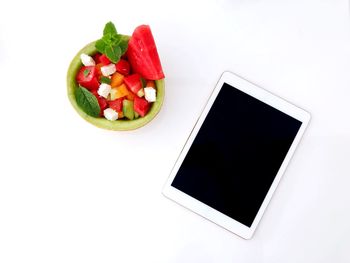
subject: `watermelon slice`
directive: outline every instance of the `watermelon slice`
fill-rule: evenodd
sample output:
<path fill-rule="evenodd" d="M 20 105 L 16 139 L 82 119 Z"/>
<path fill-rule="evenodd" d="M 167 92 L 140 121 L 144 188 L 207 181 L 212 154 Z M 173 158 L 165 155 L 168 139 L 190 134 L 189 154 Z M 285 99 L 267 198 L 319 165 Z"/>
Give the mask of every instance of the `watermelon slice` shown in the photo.
<path fill-rule="evenodd" d="M 135 29 L 128 43 L 127 56 L 131 65 L 133 72 L 136 72 L 146 79 L 153 80 L 159 80 L 164 78 L 164 74 L 162 68 L 157 50 L 152 33 L 148 25 L 141 25 Z"/>
<path fill-rule="evenodd" d="M 135 95 L 134 104 L 134 111 L 143 117 L 147 114 L 150 108 L 150 103 L 146 100 L 144 98 L 140 98 L 136 96 Z"/>

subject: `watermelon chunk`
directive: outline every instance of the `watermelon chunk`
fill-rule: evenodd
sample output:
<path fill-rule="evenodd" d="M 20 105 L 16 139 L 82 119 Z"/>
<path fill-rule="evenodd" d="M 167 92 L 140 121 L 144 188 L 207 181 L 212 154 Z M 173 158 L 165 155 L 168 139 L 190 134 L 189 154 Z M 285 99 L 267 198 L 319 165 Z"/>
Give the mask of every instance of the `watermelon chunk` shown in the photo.
<path fill-rule="evenodd" d="M 144 98 L 140 98 L 136 96 L 135 95 L 134 106 L 134 111 L 143 117 L 147 114 L 150 108 L 150 103 L 146 100 Z"/>
<path fill-rule="evenodd" d="M 124 81 L 128 88 L 135 94 L 139 95 L 139 92 L 142 88 L 142 84 L 141 80 L 140 75 L 136 73 L 128 76 L 124 78 Z M 143 96 L 138 96 L 141 97 Z"/>
<path fill-rule="evenodd" d="M 156 80 L 163 79 L 164 75 L 155 43 L 150 27 L 147 25 L 141 25 L 135 29 L 128 43 L 127 56 L 133 70 L 133 72 L 138 73 L 146 79 L 152 80 Z"/>

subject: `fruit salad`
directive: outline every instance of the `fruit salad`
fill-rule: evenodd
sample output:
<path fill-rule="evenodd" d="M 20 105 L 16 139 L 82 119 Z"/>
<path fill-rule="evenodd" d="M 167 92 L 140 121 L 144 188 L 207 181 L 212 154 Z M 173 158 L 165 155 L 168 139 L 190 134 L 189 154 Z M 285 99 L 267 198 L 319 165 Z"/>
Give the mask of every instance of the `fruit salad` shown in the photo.
<path fill-rule="evenodd" d="M 113 23 L 110 22 L 105 25 L 102 38 L 94 43 L 96 51 L 92 54 L 80 53 L 81 66 L 75 77 L 76 82 L 78 86 L 75 90 L 75 94 L 76 102 L 80 109 L 90 116 L 97 118 L 104 118 L 109 121 L 128 120 L 132 120 L 145 117 L 158 98 L 156 81 L 164 79 L 164 75 L 154 40 L 149 26 L 145 25 L 141 25 L 135 29 L 131 37 L 119 34 L 118 33 Z"/>

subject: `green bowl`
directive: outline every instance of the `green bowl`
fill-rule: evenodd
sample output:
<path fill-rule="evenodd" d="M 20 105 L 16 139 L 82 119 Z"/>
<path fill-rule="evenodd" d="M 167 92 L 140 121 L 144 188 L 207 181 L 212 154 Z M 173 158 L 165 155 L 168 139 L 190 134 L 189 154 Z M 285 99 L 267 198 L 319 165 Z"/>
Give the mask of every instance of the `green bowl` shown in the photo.
<path fill-rule="evenodd" d="M 152 105 L 149 111 L 146 116 L 136 119 L 132 120 L 128 120 L 122 119 L 123 120 L 110 121 L 102 117 L 98 118 L 87 115 L 77 104 L 75 94 L 75 90 L 77 89 L 78 85 L 76 81 L 76 76 L 82 64 L 79 56 L 83 53 L 90 55 L 94 55 L 97 51 L 95 47 L 95 42 L 91 42 L 91 43 L 82 48 L 72 60 L 68 69 L 67 78 L 67 89 L 68 97 L 72 105 L 81 117 L 90 123 L 100 128 L 111 130 L 119 131 L 132 130 L 139 128 L 145 125 L 151 121 L 157 114 L 160 110 L 164 99 L 165 87 L 164 79 L 158 80 L 155 81 L 157 89 L 157 100 Z"/>

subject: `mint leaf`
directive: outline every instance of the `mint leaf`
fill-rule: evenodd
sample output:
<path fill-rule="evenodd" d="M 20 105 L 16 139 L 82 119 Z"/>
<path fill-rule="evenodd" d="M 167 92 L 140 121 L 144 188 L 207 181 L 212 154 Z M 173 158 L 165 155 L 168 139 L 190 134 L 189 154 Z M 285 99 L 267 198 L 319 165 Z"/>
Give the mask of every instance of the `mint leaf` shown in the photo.
<path fill-rule="evenodd" d="M 127 50 L 128 44 L 128 39 L 122 39 L 119 44 L 120 50 L 121 48 L 121 52 L 122 56 Z"/>
<path fill-rule="evenodd" d="M 103 31 L 103 35 L 109 34 L 113 35 L 117 35 L 117 31 L 114 24 L 112 22 L 108 22 L 105 26 Z"/>
<path fill-rule="evenodd" d="M 95 46 L 97 50 L 101 53 L 104 53 L 105 49 L 107 45 L 106 44 L 103 40 L 104 39 L 99 39 L 101 40 L 96 41 Z"/>
<path fill-rule="evenodd" d="M 100 80 L 102 82 L 100 83 L 111 84 L 111 79 L 107 77 L 103 76 L 102 75 Z"/>
<path fill-rule="evenodd" d="M 106 55 L 110 60 L 111 62 L 116 63 L 120 60 L 120 58 L 127 50 L 129 37 L 117 33 L 117 31 L 113 23 L 112 22 L 108 22 L 105 26 L 103 31 L 103 35 L 101 39 L 97 40 L 95 44 L 96 49 L 101 53 Z"/>
<path fill-rule="evenodd" d="M 80 86 L 76 89 L 75 93 L 76 101 L 79 107 L 87 114 L 93 117 L 98 117 L 100 113 L 100 106 L 99 106 L 97 98 L 89 91 L 85 88 Z"/>
<path fill-rule="evenodd" d="M 109 59 L 114 63 L 116 63 L 120 60 L 121 54 L 121 48 L 119 46 L 115 45 L 109 45 L 105 48 L 105 52 L 104 52 Z"/>
<path fill-rule="evenodd" d="M 83 72 L 84 77 L 87 77 L 89 75 L 90 71 L 89 69 L 85 69 Z"/>
<path fill-rule="evenodd" d="M 102 39 L 105 43 L 106 44 L 108 45 L 113 43 L 114 41 L 112 39 L 112 35 L 110 33 L 106 33 L 108 34 L 103 35 Z"/>
<path fill-rule="evenodd" d="M 121 35 L 112 35 L 111 38 L 111 40 L 113 44 L 119 44 L 119 43 L 121 40 Z"/>

